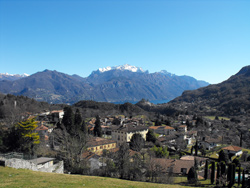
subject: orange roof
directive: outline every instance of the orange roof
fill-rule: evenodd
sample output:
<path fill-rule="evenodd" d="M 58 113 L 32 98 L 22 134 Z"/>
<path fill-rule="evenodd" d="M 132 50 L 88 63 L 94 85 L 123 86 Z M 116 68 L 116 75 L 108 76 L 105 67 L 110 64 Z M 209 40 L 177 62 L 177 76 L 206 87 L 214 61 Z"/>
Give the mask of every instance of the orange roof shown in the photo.
<path fill-rule="evenodd" d="M 62 110 L 53 110 L 55 111 L 51 111 L 51 113 L 59 113 L 64 111 Z"/>
<path fill-rule="evenodd" d="M 160 128 L 157 126 L 152 126 L 148 128 L 151 129 L 155 129 L 153 130 Z"/>
<path fill-rule="evenodd" d="M 242 148 L 237 146 L 228 146 L 221 149 L 225 150 L 234 151 L 238 151 L 242 150 Z"/>
<path fill-rule="evenodd" d="M 182 126 L 178 126 L 181 127 L 188 127 L 185 125 L 180 125 Z"/>
<path fill-rule="evenodd" d="M 164 129 L 174 129 L 174 128 L 169 126 L 165 126 Z"/>
<path fill-rule="evenodd" d="M 44 138 L 46 141 L 50 139 L 49 138 L 46 134 L 44 137 Z"/>
<path fill-rule="evenodd" d="M 42 125 L 38 127 L 37 126 L 36 131 L 39 131 L 48 130 L 48 128 L 46 126 Z"/>
<path fill-rule="evenodd" d="M 82 153 L 82 158 L 87 159 L 89 159 L 95 155 L 94 153 L 87 151 L 86 151 Z"/>

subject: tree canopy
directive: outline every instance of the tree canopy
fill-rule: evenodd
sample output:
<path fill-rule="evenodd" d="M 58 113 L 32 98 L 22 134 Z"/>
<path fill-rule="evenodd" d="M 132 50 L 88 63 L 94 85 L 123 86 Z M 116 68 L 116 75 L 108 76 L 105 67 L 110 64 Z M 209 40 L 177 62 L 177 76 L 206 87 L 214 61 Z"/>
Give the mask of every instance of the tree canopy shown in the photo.
<path fill-rule="evenodd" d="M 130 144 L 130 148 L 135 151 L 139 151 L 144 147 L 145 141 L 142 136 L 141 134 L 136 134 L 138 133 L 132 135 L 134 136 L 131 137 Z"/>

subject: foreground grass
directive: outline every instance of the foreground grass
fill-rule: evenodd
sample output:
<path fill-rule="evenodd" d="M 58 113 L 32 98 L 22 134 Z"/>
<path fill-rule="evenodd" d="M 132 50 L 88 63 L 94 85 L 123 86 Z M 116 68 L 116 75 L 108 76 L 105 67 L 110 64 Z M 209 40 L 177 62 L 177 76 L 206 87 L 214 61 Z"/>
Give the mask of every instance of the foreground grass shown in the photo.
<path fill-rule="evenodd" d="M 78 188 L 83 187 L 94 188 L 98 187 L 105 188 L 115 187 L 124 188 L 165 188 L 187 188 L 190 186 L 182 186 L 178 184 L 172 185 L 160 184 L 141 182 L 130 181 L 111 178 L 91 176 L 72 175 L 62 174 L 58 174 L 38 172 L 22 169 L 16 169 L 5 167 L 0 167 L 0 187 L 7 187 L 11 188 L 18 187 L 32 188 L 51 187 L 49 188 L 57 187 L 64 188 L 62 187 L 71 188 Z"/>

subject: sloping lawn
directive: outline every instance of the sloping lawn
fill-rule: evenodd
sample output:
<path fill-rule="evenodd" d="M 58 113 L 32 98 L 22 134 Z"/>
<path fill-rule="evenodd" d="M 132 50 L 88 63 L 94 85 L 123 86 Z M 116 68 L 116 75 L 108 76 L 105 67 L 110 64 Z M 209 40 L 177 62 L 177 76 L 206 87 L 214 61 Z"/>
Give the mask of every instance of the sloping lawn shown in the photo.
<path fill-rule="evenodd" d="M 112 178 L 89 176 L 76 175 L 60 174 L 37 172 L 21 169 L 16 169 L 5 167 L 0 167 L 0 187 L 5 187 L 14 188 L 18 187 L 27 188 L 36 188 L 49 187 L 51 188 L 56 187 L 65 188 L 63 187 L 70 188 L 81 188 L 85 187 L 92 188 L 110 188 L 114 187 L 125 188 L 152 188 L 150 187 L 157 188 L 187 188 L 191 186 L 183 186 L 179 184 L 172 185 L 141 182 L 130 181 Z"/>

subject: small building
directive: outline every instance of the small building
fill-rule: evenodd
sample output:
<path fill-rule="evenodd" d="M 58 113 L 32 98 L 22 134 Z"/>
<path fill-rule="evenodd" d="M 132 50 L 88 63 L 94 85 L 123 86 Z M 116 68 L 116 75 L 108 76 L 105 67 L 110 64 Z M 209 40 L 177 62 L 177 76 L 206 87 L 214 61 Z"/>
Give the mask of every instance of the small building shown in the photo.
<path fill-rule="evenodd" d="M 165 134 L 164 130 L 164 126 L 150 126 L 149 129 L 153 131 L 153 132 L 157 134 L 164 135 Z"/>
<path fill-rule="evenodd" d="M 51 111 L 50 115 L 52 119 L 52 121 L 57 122 L 61 121 L 62 120 L 64 115 L 64 111 L 62 110 L 53 110 L 55 111 Z"/>
<path fill-rule="evenodd" d="M 233 145 L 222 148 L 222 150 L 223 150 L 230 156 L 235 156 L 233 155 L 237 156 L 241 155 L 243 152 L 242 153 L 242 148 L 237 146 L 231 146 Z"/>
<path fill-rule="evenodd" d="M 119 146 L 120 145 L 123 143 L 127 143 L 130 142 L 131 138 L 132 138 L 133 134 L 141 134 L 145 141 L 146 139 L 146 135 L 148 131 L 148 127 L 144 126 L 128 126 L 124 125 L 122 126 L 113 128 L 111 133 L 112 137 L 112 140 L 115 140 Z"/>
<path fill-rule="evenodd" d="M 177 131 L 172 127 L 168 126 L 164 126 L 164 134 L 167 135 L 171 135 L 175 133 Z"/>
<path fill-rule="evenodd" d="M 219 145 L 220 141 L 220 139 L 216 138 L 218 139 L 207 137 L 209 138 L 204 137 L 203 140 L 198 142 L 198 146 L 201 147 L 202 147 L 207 150 L 210 150 L 215 147 Z"/>
<path fill-rule="evenodd" d="M 104 149 L 109 150 L 111 150 L 117 147 L 116 142 L 116 141 L 108 139 L 97 137 L 91 137 L 87 143 L 86 142 L 87 150 L 93 153 L 100 154 L 102 154 L 102 152 Z"/>
<path fill-rule="evenodd" d="M 84 159 L 88 162 L 89 166 L 90 173 L 92 173 L 96 170 L 99 170 L 101 167 L 107 165 L 100 162 L 100 156 L 95 154 L 96 153 L 88 152 L 90 151 L 86 151 L 82 154 L 81 158 L 82 156 L 82 159 Z"/>
<path fill-rule="evenodd" d="M 155 131 L 153 132 L 161 135 L 171 135 L 175 133 L 175 129 L 173 127 L 167 126 L 150 126 L 149 129 Z"/>
<path fill-rule="evenodd" d="M 187 160 L 173 159 L 157 158 L 153 158 L 151 162 L 152 164 L 155 168 L 160 167 L 162 172 L 165 173 L 169 173 L 171 172 L 177 175 L 187 175 L 188 172 L 191 167 L 194 166 L 194 160 Z"/>
<path fill-rule="evenodd" d="M 42 168 L 48 168 L 53 166 L 54 165 L 53 163 L 55 162 L 52 162 L 56 159 L 55 158 L 41 157 L 39 158 L 38 158 L 30 160 L 29 161 L 35 164 L 36 164 L 39 169 Z"/>
<path fill-rule="evenodd" d="M 186 134 L 187 130 L 187 126 L 185 125 L 181 125 L 178 127 L 178 131 L 183 132 L 185 132 Z"/>

